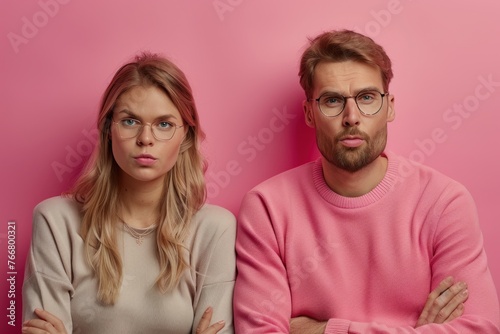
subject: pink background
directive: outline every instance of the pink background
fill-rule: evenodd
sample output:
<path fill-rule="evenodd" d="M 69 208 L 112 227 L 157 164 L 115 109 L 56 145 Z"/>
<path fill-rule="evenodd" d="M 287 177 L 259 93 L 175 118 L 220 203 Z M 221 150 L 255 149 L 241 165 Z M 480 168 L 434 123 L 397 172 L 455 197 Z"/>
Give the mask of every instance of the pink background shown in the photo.
<path fill-rule="evenodd" d="M 385 47 L 394 64 L 395 78 L 389 90 L 396 96 L 396 121 L 389 125 L 389 148 L 409 158 L 432 166 L 466 185 L 476 200 L 491 270 L 498 288 L 500 283 L 498 208 L 500 183 L 500 162 L 497 136 L 500 122 L 500 50 L 498 46 L 500 2 L 495 0 L 446 2 L 399 0 L 334 1 L 330 0 L 292 1 L 287 0 L 261 1 L 228 0 L 190 1 L 115 1 L 48 0 L 30 1 L 3 0 L 0 5 L 1 63 L 1 138 L 2 148 L 0 170 L 0 290 L 1 328 L 6 326 L 5 310 L 8 305 L 7 264 L 7 221 L 16 221 L 16 331 L 8 325 L 9 333 L 20 332 L 21 312 L 21 290 L 25 257 L 29 246 L 32 208 L 41 200 L 59 194 L 69 186 L 88 155 L 93 141 L 93 130 L 100 96 L 116 69 L 139 50 L 151 50 L 168 56 L 184 70 L 192 85 L 207 139 L 203 147 L 210 164 L 207 177 L 210 202 L 227 207 L 236 214 L 243 194 L 256 184 L 274 174 L 317 157 L 312 131 L 304 125 L 301 104 L 304 97 L 298 83 L 298 60 L 308 37 L 333 28 L 351 28 L 369 35 Z"/>

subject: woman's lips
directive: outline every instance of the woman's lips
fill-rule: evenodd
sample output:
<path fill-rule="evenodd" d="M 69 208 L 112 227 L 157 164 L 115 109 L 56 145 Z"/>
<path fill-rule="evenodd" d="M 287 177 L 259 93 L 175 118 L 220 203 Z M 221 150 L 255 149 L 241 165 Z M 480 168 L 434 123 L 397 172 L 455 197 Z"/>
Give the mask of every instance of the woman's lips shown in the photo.
<path fill-rule="evenodd" d="M 152 156 L 147 154 L 144 154 L 142 155 L 137 156 L 133 159 L 140 165 L 145 166 L 149 166 L 153 165 L 156 161 L 157 159 Z"/>

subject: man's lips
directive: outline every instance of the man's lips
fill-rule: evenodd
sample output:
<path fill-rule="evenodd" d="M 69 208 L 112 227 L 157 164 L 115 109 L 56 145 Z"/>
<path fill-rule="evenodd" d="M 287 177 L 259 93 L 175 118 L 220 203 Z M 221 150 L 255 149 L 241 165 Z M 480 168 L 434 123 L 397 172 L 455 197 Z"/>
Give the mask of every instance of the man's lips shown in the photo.
<path fill-rule="evenodd" d="M 346 137 L 342 137 L 339 141 L 341 143 L 345 146 L 350 147 L 357 147 L 361 145 L 364 141 L 365 140 L 361 137 L 357 136 L 344 136 Z"/>

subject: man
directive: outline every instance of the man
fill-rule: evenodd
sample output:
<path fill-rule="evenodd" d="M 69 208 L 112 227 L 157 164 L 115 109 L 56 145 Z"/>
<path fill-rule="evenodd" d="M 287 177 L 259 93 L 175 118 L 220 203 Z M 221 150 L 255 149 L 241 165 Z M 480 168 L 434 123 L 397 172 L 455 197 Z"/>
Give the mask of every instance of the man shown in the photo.
<path fill-rule="evenodd" d="M 388 92 L 392 75 L 391 62 L 382 47 L 366 36 L 350 31 L 334 31 L 322 34 L 313 40 L 303 54 L 300 67 L 300 81 L 307 98 L 303 105 L 306 124 L 314 129 L 321 158 L 276 176 L 259 185 L 247 194 L 240 209 L 236 248 L 238 273 L 234 298 L 235 326 L 237 333 L 489 333 L 500 333 L 500 320 L 498 298 L 488 267 L 474 201 L 462 185 L 427 167 L 416 164 L 385 150 L 388 123 L 395 119 L 394 96 Z"/>

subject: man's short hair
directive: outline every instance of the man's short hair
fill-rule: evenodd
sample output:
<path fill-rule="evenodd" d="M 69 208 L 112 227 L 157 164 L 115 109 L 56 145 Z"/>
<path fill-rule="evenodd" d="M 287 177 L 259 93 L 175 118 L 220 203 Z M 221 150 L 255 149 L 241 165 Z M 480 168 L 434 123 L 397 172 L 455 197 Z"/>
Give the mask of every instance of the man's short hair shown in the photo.
<path fill-rule="evenodd" d="M 393 76 L 391 61 L 382 47 L 374 42 L 371 38 L 356 32 L 349 30 L 333 31 L 325 32 L 312 39 L 309 40 L 309 45 L 303 53 L 301 58 L 299 74 L 300 78 L 300 83 L 308 99 L 312 98 L 315 66 L 321 62 L 331 62 L 354 61 L 362 63 L 379 68 L 381 72 L 384 89 L 387 93 L 389 84 Z"/>

